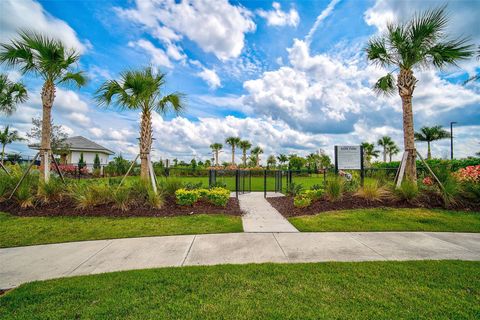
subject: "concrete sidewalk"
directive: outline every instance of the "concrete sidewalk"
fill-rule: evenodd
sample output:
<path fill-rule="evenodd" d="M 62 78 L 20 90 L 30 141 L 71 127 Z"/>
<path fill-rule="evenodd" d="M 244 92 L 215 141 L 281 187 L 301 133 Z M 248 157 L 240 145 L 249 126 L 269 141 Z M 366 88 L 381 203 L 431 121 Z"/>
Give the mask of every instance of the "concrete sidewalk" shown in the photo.
<path fill-rule="evenodd" d="M 242 221 L 244 232 L 298 232 L 298 230 L 269 203 L 264 197 L 264 192 L 253 192 L 240 195 L 238 197 L 241 210 L 246 213 L 242 216 Z M 279 196 L 279 194 L 268 192 L 267 197 Z"/>
<path fill-rule="evenodd" d="M 480 234 L 460 233 L 394 232 L 352 233 L 243 233 L 152 237 L 78 242 L 0 249 L 0 288 L 4 289 L 14 287 L 26 282 L 77 275 L 84 275 L 115 271 L 160 267 L 195 265 L 236 264 L 274 262 L 284 263 L 295 262 L 346 261 L 444 259 L 480 260 Z"/>

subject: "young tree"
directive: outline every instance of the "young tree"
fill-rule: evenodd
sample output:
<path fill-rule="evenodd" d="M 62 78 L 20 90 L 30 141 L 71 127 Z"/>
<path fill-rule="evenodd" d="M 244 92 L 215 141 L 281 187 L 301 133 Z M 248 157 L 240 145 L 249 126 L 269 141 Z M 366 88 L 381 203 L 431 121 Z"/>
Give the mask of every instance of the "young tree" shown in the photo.
<path fill-rule="evenodd" d="M 110 106 L 113 102 L 120 110 L 141 110 L 140 141 L 139 151 L 141 162 L 141 180 L 149 180 L 149 175 L 148 160 L 151 150 L 153 136 L 152 125 L 152 112 L 157 112 L 164 114 L 171 110 L 178 113 L 184 109 L 183 94 L 178 93 L 174 93 L 163 95 L 162 92 L 165 85 L 165 73 L 157 72 L 150 67 L 137 70 L 130 70 L 122 72 L 119 80 L 111 80 L 104 82 L 97 91 L 96 96 L 99 105 Z"/>
<path fill-rule="evenodd" d="M 427 159 L 431 159 L 431 142 L 438 140 L 445 139 L 450 137 L 450 133 L 442 128 L 442 126 L 438 125 L 439 126 L 427 127 L 425 126 L 421 128 L 419 132 L 415 132 L 414 136 L 416 141 L 425 142 L 427 142 Z"/>
<path fill-rule="evenodd" d="M 214 143 L 210 145 L 210 147 L 215 156 L 215 166 L 219 166 L 219 153 L 223 146 L 221 143 Z"/>
<path fill-rule="evenodd" d="M 460 60 L 468 58 L 473 54 L 472 46 L 468 44 L 466 39 L 459 38 L 450 40 L 445 32 L 448 25 L 448 20 L 444 7 L 417 14 L 407 23 L 387 25 L 387 33 L 380 37 L 375 37 L 370 40 L 366 49 L 368 59 L 379 66 L 393 70 L 399 70 L 396 81 L 392 70 L 376 82 L 374 89 L 378 93 L 393 94 L 396 86 L 402 101 L 403 115 L 404 147 L 408 154 L 406 165 L 406 179 L 412 181 L 416 181 L 416 153 L 414 141 L 414 128 L 412 104 L 412 97 L 417 81 L 413 73 L 414 69 L 429 67 L 440 69 L 449 65 L 454 65 Z"/>
<path fill-rule="evenodd" d="M 383 161 L 386 162 L 387 160 L 388 149 L 393 145 L 395 144 L 393 140 L 388 136 L 384 136 L 378 140 L 377 143 L 379 146 L 383 147 L 383 153 L 382 151 L 383 157 Z"/>
<path fill-rule="evenodd" d="M 289 168 L 292 169 L 297 170 L 301 170 L 303 166 L 304 167 L 306 163 L 306 159 L 295 154 L 291 154 L 289 157 Z"/>
<path fill-rule="evenodd" d="M 0 113 L 3 113 L 7 115 L 11 115 L 16 110 L 17 104 L 22 103 L 26 101 L 28 97 L 26 88 L 22 83 L 18 82 L 17 83 L 13 82 L 8 79 L 7 75 L 0 73 Z"/>
<path fill-rule="evenodd" d="M 93 165 L 93 169 L 98 170 L 100 169 L 101 165 L 99 156 L 96 152 Z"/>
<path fill-rule="evenodd" d="M 84 158 L 84 156 L 83 151 L 80 155 L 80 157 L 78 163 L 78 167 L 80 170 L 84 168 L 86 164 Z"/>
<path fill-rule="evenodd" d="M 267 169 L 271 169 L 270 168 L 272 165 L 275 169 L 276 162 L 276 159 L 274 155 L 270 155 L 267 159 Z"/>
<path fill-rule="evenodd" d="M 65 142 L 68 138 L 68 134 L 61 125 L 54 125 L 53 120 L 54 119 L 50 119 L 50 145 L 52 152 L 57 153 L 61 151 L 68 150 L 70 146 Z M 41 118 L 32 118 L 32 127 L 29 133 L 27 133 L 27 137 L 36 141 L 41 141 L 42 137 L 42 128 L 43 126 Z"/>
<path fill-rule="evenodd" d="M 8 125 L 3 129 L 5 130 L 1 131 L 0 132 L 0 144 L 2 145 L 1 158 L 1 163 L 4 164 L 5 152 L 5 148 L 7 145 L 17 141 L 21 141 L 25 140 L 24 138 L 20 137 L 17 130 L 14 130 L 10 131 L 10 129 Z"/>
<path fill-rule="evenodd" d="M 232 163 L 231 163 L 234 167 L 235 163 L 235 148 L 240 145 L 239 144 L 241 140 L 239 137 L 235 137 L 231 136 L 233 137 L 228 137 L 225 141 L 225 143 L 231 146 L 232 152 Z"/>
<path fill-rule="evenodd" d="M 264 152 L 262 148 L 258 146 L 257 146 L 252 149 L 251 150 L 251 156 L 254 160 L 256 168 L 257 167 L 259 167 L 260 161 L 260 154 L 262 154 Z"/>
<path fill-rule="evenodd" d="M 242 150 L 242 159 L 244 167 L 248 166 L 247 165 L 247 152 L 252 146 L 252 144 L 247 140 L 242 140 L 241 142 L 240 140 L 239 146 Z"/>
<path fill-rule="evenodd" d="M 375 145 L 372 143 L 364 142 L 363 141 L 361 145 L 363 148 L 364 160 L 364 164 L 365 166 L 369 166 L 371 163 L 372 157 L 378 158 L 380 152 L 379 151 L 375 149 Z"/>
<path fill-rule="evenodd" d="M 41 155 L 41 165 L 44 169 L 40 175 L 40 181 L 48 181 L 50 174 L 50 162 L 51 146 L 50 142 L 51 130 L 51 112 L 55 98 L 56 86 L 63 85 L 73 84 L 79 87 L 85 85 L 86 79 L 81 71 L 74 71 L 73 66 L 79 61 L 80 55 L 73 49 L 67 49 L 61 41 L 53 39 L 38 33 L 26 31 L 21 31 L 18 39 L 11 40 L 9 44 L 4 43 L 0 45 L 0 63 L 4 63 L 13 67 L 19 67 L 23 74 L 29 73 L 40 77 L 44 81 L 41 93 L 43 115 L 42 118 L 42 134 L 40 147 Z"/>

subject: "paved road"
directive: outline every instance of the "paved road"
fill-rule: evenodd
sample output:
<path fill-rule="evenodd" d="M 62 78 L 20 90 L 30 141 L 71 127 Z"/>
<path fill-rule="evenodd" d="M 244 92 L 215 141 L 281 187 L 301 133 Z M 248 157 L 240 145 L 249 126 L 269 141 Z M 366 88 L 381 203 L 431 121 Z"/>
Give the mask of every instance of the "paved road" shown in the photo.
<path fill-rule="evenodd" d="M 254 263 L 273 262 L 283 263 L 294 262 L 349 261 L 397 260 L 442 259 L 480 260 L 480 234 L 455 233 L 399 232 L 378 232 L 374 233 L 244 233 L 153 237 L 79 242 L 0 249 L 0 288 L 4 289 L 17 286 L 25 282 L 69 276 L 91 274 L 123 270 L 175 266 Z"/>
<path fill-rule="evenodd" d="M 240 208 L 246 213 L 242 217 L 243 228 L 245 232 L 298 232 L 298 230 L 267 201 L 265 200 L 263 192 L 253 192 L 238 196 Z M 267 196 L 279 196 L 279 194 L 269 192 Z"/>

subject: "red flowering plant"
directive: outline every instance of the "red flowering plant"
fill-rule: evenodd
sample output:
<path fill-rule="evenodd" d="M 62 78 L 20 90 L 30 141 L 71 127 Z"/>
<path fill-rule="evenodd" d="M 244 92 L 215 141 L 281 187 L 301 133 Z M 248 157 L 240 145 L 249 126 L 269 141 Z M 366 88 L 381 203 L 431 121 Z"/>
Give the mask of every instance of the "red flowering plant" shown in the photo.
<path fill-rule="evenodd" d="M 455 173 L 455 177 L 460 181 L 463 182 L 480 183 L 480 165 L 475 165 L 477 166 L 468 166 L 465 168 L 460 169 Z"/>
<path fill-rule="evenodd" d="M 428 176 L 426 177 L 422 180 L 422 183 L 426 186 L 431 186 L 433 185 L 433 181 L 431 177 Z"/>
<path fill-rule="evenodd" d="M 59 165 L 59 168 L 62 173 L 69 175 L 75 175 L 78 171 L 78 167 L 74 165 Z M 80 173 L 83 174 L 87 174 L 88 172 L 88 171 L 87 167 L 84 167 L 80 169 Z"/>

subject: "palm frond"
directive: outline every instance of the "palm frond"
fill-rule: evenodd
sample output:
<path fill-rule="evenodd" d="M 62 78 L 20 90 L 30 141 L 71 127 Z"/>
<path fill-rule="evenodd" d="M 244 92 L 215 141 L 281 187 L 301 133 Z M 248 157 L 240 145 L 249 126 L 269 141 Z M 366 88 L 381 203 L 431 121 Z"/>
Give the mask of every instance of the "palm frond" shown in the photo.
<path fill-rule="evenodd" d="M 181 93 L 177 92 L 175 92 L 162 97 L 158 102 L 155 108 L 158 111 L 162 113 L 166 113 L 170 107 L 176 114 L 177 114 L 181 113 L 186 107 L 184 99 L 185 99 L 185 95 Z"/>
<path fill-rule="evenodd" d="M 436 44 L 429 49 L 426 53 L 427 57 L 431 58 L 431 62 L 435 67 L 440 69 L 450 64 L 456 66 L 458 61 L 467 59 L 473 55 L 474 53 L 473 47 L 469 44 L 467 38 L 463 38 L 445 42 L 441 42 Z"/>
<path fill-rule="evenodd" d="M 386 42 L 384 38 L 377 37 L 370 40 L 365 50 L 367 54 L 368 60 L 372 61 L 373 63 L 381 66 L 386 67 L 394 63 L 393 57 L 389 54 L 386 46 Z"/>
<path fill-rule="evenodd" d="M 391 73 L 388 73 L 388 74 L 378 80 L 377 81 L 374 86 L 373 89 L 376 94 L 380 95 L 382 94 L 388 96 L 394 94 L 396 82 L 395 79 Z"/>
<path fill-rule="evenodd" d="M 409 23 L 407 27 L 410 40 L 414 48 L 418 51 L 423 51 L 432 46 L 441 38 L 449 20 L 446 11 L 446 5 L 440 7 L 428 10 L 420 14 L 417 13 Z"/>
<path fill-rule="evenodd" d="M 64 77 L 59 80 L 57 83 L 62 84 L 60 83 L 69 85 L 72 84 L 78 86 L 76 87 L 81 87 L 85 85 L 87 83 L 87 79 L 84 73 L 84 72 L 81 71 L 77 72 L 67 72 Z"/>

